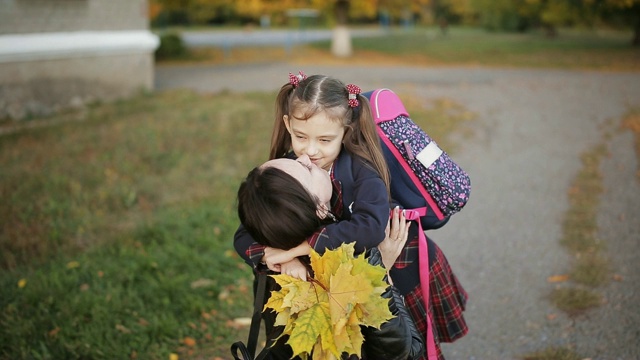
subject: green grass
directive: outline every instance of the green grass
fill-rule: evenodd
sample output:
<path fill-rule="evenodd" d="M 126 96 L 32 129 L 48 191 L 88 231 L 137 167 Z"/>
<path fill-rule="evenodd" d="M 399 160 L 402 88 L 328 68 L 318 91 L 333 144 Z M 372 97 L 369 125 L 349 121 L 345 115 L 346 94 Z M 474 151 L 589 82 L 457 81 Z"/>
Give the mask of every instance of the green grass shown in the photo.
<path fill-rule="evenodd" d="M 620 126 L 620 130 L 626 131 L 630 131 L 633 135 L 634 139 L 634 145 L 636 156 L 636 158 L 640 158 L 640 108 L 633 108 L 626 114 Z M 638 162 L 636 176 L 637 174 L 636 180 L 640 181 L 640 164 Z"/>
<path fill-rule="evenodd" d="M 550 295 L 550 300 L 561 310 L 572 316 L 578 315 L 582 314 L 588 310 L 596 307 L 602 305 L 602 298 L 600 294 L 592 289 L 572 286 L 570 287 L 561 287 L 553 290 Z"/>
<path fill-rule="evenodd" d="M 551 39 L 538 32 L 524 33 L 494 33 L 476 29 L 454 27 L 444 36 L 435 29 L 417 29 L 409 31 L 394 31 L 383 37 L 353 39 L 353 47 L 357 57 L 359 52 L 384 54 L 395 57 L 399 56 L 404 57 L 414 65 L 455 65 L 459 64 L 495 66 L 562 68 L 583 68 L 605 70 L 640 70 L 640 49 L 630 47 L 631 33 L 616 32 L 563 30 L 557 38 Z M 314 45 L 317 49 L 329 50 L 329 42 L 322 42 Z"/>
<path fill-rule="evenodd" d="M 516 33 L 489 32 L 474 28 L 452 27 L 445 36 L 438 29 L 432 27 L 412 29 L 392 29 L 383 36 L 352 39 L 354 54 L 348 58 L 336 58 L 330 54 L 330 41 L 321 41 L 306 45 L 296 45 L 295 49 L 287 51 L 282 46 L 258 47 L 238 47 L 225 50 L 216 47 L 191 49 L 190 54 L 183 59 L 164 61 L 160 64 L 193 63 L 220 63 L 233 64 L 257 61 L 279 61 L 317 65 L 325 63 L 338 65 L 371 63 L 378 64 L 422 66 L 473 66 L 547 68 L 616 71 L 640 71 L 640 49 L 631 46 L 632 33 L 628 31 L 561 29 L 557 38 L 548 38 L 542 32 Z"/>
<path fill-rule="evenodd" d="M 595 288 L 606 284 L 610 281 L 611 265 L 606 253 L 605 242 L 597 238 L 597 212 L 603 188 L 600 167 L 603 157 L 607 154 L 606 142 L 599 145 L 581 155 L 582 166 L 572 182 L 568 195 L 569 207 L 565 214 L 562 226 L 562 237 L 559 243 L 572 255 L 572 264 L 569 277 L 573 283 L 552 290 L 549 299 L 556 307 L 571 316 L 579 315 L 602 304 L 602 297 Z M 609 137 L 605 130 L 602 136 L 605 142 Z"/>
<path fill-rule="evenodd" d="M 565 348 L 549 348 L 523 356 L 522 359 L 525 360 L 580 360 L 584 358 L 576 354 L 573 350 Z"/>
<path fill-rule="evenodd" d="M 0 285 L 3 289 L 0 305 L 0 359 L 58 359 L 81 358 L 104 359 L 167 359 L 171 353 L 196 357 L 228 356 L 231 342 L 246 339 L 247 328 L 235 328 L 233 318 L 251 316 L 251 271 L 233 250 L 232 239 L 238 224 L 234 196 L 241 180 L 252 167 L 266 160 L 271 129 L 275 93 L 197 95 L 186 90 L 140 96 L 132 100 L 92 106 L 84 111 L 63 114 L 47 119 L 37 119 L 0 129 L 0 197 Z M 429 109 L 412 97 L 403 95 L 414 118 L 448 151 L 446 135 L 473 116 L 461 106 L 445 100 L 435 101 Z"/>
<path fill-rule="evenodd" d="M 234 254 L 229 251 L 226 240 L 232 237 L 231 216 L 215 204 L 202 204 L 196 208 L 165 211 L 155 223 L 146 225 L 141 224 L 137 230 L 113 243 L 70 256 L 61 256 L 37 268 L 23 269 L 2 276 L 2 287 L 7 297 L 2 300 L 2 355 L 8 359 L 31 358 L 86 358 L 125 359 L 135 352 L 149 358 L 168 358 L 168 353 L 177 352 L 181 339 L 190 337 L 204 343 L 208 338 L 230 343 L 238 333 L 224 326 L 226 319 L 245 315 L 250 306 L 250 284 L 247 273 Z M 233 298 L 223 299 L 220 294 L 225 290 L 234 292 Z M 17 277 L 27 280 L 23 289 L 16 287 Z M 209 279 L 202 288 L 193 285 L 200 279 Z M 233 285 L 238 279 L 240 285 Z"/>

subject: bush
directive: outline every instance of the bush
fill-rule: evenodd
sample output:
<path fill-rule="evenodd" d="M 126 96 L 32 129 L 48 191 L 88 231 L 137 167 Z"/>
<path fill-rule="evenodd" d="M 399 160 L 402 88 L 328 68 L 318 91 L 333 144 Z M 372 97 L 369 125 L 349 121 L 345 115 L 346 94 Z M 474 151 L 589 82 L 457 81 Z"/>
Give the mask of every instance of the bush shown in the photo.
<path fill-rule="evenodd" d="M 189 54 L 188 50 L 185 46 L 179 34 L 173 33 L 168 33 L 160 36 L 160 45 L 156 51 L 155 56 L 156 60 L 180 59 L 184 58 Z"/>

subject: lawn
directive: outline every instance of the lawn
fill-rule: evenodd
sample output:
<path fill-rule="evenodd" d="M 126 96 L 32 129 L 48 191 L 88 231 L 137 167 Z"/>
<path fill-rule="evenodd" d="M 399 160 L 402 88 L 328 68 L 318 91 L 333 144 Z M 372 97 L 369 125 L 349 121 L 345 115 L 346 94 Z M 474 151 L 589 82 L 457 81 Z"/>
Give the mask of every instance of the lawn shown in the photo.
<path fill-rule="evenodd" d="M 246 327 L 237 326 L 233 319 L 251 316 L 251 272 L 233 250 L 232 241 L 238 222 L 235 207 L 235 193 L 243 176 L 254 166 L 266 160 L 275 93 L 199 95 L 185 90 L 143 95 L 113 104 L 97 104 L 87 109 L 1 128 L 0 141 L 1 182 L 0 285 L 3 289 L 0 304 L 0 359 L 125 359 L 129 358 L 168 359 L 172 353 L 184 358 L 228 356 L 230 343 L 246 338 Z M 444 148 L 451 147 L 445 136 L 459 123 L 473 118 L 463 107 L 445 100 L 435 101 L 426 109 L 424 101 L 403 95 L 414 116 Z"/>
<path fill-rule="evenodd" d="M 416 30 L 406 33 L 390 33 L 383 41 L 373 38 L 363 38 L 354 40 L 353 47 L 365 51 L 407 57 L 413 63 L 439 65 L 459 64 L 489 66 L 533 67 L 556 68 L 578 68 L 600 70 L 640 70 L 640 49 L 635 49 L 629 46 L 631 35 L 619 32 L 563 30 L 557 37 L 552 39 L 536 32 L 520 34 L 490 33 L 478 29 L 460 28 L 453 28 L 445 34 L 432 29 Z"/>
<path fill-rule="evenodd" d="M 608 71 L 640 71 L 640 49 L 631 47 L 631 32 L 604 30 L 579 30 L 561 29 L 556 38 L 548 38 L 542 33 L 535 32 L 525 33 L 491 33 L 480 29 L 452 27 L 445 35 L 435 28 L 416 28 L 408 30 L 393 30 L 380 37 L 356 38 L 352 39 L 354 57 L 339 59 L 330 56 L 330 42 L 323 41 L 307 45 L 298 45 L 293 49 L 287 50 L 281 47 L 266 47 L 252 48 L 240 47 L 224 50 L 219 48 L 201 48 L 193 51 L 189 60 L 181 59 L 177 62 L 185 61 L 235 64 L 240 62 L 263 61 L 287 61 L 316 64 L 327 63 L 338 65 L 348 65 L 370 63 L 421 66 L 491 66 L 572 69 Z"/>
<path fill-rule="evenodd" d="M 143 358 L 167 358 L 193 339 L 198 343 L 229 343 L 238 336 L 226 321 L 238 316 L 246 316 L 251 307 L 249 269 L 238 258 L 231 246 L 234 231 L 237 226 L 233 193 L 249 168 L 265 160 L 271 120 L 264 110 L 271 107 L 274 94 L 260 94 L 201 96 L 186 91 L 143 96 L 115 104 L 96 105 L 83 112 L 63 114 L 49 120 L 50 125 L 41 128 L 23 129 L 0 137 L 2 171 L 0 216 L 2 223 L 0 242 L 0 284 L 3 294 L 0 304 L 1 357 L 7 359 L 30 358 L 95 358 L 122 359 L 144 354 Z"/>

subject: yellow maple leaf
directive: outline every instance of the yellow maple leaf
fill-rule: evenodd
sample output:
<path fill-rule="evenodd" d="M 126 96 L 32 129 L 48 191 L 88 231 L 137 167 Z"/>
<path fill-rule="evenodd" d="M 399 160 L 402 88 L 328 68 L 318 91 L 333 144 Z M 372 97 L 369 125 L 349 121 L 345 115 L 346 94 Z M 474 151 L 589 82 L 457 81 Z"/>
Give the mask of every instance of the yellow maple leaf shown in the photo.
<path fill-rule="evenodd" d="M 343 319 L 335 326 L 333 331 L 335 346 L 343 351 L 351 354 L 355 354 L 358 358 L 362 355 L 360 350 L 364 339 L 361 333 L 358 316 L 356 311 L 352 311 L 347 317 Z"/>
<path fill-rule="evenodd" d="M 361 318 L 361 324 L 364 325 L 373 327 L 378 328 L 385 322 L 395 317 L 389 312 L 384 312 L 379 310 L 382 308 L 388 308 L 389 300 L 384 298 L 380 295 L 381 296 L 372 296 L 368 302 L 361 304 L 357 304 L 356 311 L 362 313 Z"/>
<path fill-rule="evenodd" d="M 288 326 L 292 326 L 291 322 L 295 320 L 295 316 L 293 319 L 290 315 L 290 311 L 281 311 L 277 313 L 275 323 L 274 321 L 274 326 L 283 326 L 281 325 Z"/>
<path fill-rule="evenodd" d="M 283 304 L 284 294 L 280 291 L 272 291 L 270 296 L 267 302 L 266 302 L 264 306 L 263 311 L 269 308 L 273 309 L 277 312 L 279 312 L 283 310 Z"/>
<path fill-rule="evenodd" d="M 291 304 L 290 311 L 294 313 L 300 312 L 305 310 L 318 303 L 320 298 L 324 292 L 323 289 L 315 286 L 310 282 L 298 282 L 297 287 L 296 296 L 291 300 Z"/>
<path fill-rule="evenodd" d="M 320 254 L 315 251 L 311 251 L 310 255 L 311 265 L 314 271 L 314 276 L 317 281 L 324 284 L 328 284 L 331 274 L 330 269 L 326 268 L 325 270 L 325 261 L 323 261 Z"/>
<path fill-rule="evenodd" d="M 331 326 L 328 305 L 325 303 L 318 303 L 308 309 L 299 315 L 296 321 L 296 324 L 291 333 L 287 343 L 292 347 L 294 357 L 306 353 L 310 353 L 317 341 L 318 337 L 324 335 L 330 338 L 331 334 Z"/>
<path fill-rule="evenodd" d="M 313 250 L 310 255 L 313 276 L 306 282 L 283 274 L 272 276 L 282 289 L 273 292 L 264 309 L 272 309 L 277 312 L 276 325 L 284 325 L 283 335 L 289 335 L 288 343 L 293 349 L 294 355 L 306 359 L 313 353 L 313 359 L 320 360 L 340 358 L 343 353 L 354 354 L 359 357 L 364 339 L 361 332 L 361 325 L 378 327 L 385 321 L 393 317 L 388 308 L 388 300 L 380 297 L 387 285 L 383 279 L 386 272 L 381 266 L 370 265 L 364 255 L 354 257 L 354 243 L 345 244 L 334 250 L 328 250 L 321 256 Z"/>
<path fill-rule="evenodd" d="M 324 348 L 322 339 L 319 338 L 316 344 L 314 345 L 313 350 L 312 359 L 315 360 L 319 360 L 330 359 L 335 358 L 332 351 Z"/>
<path fill-rule="evenodd" d="M 365 254 L 360 254 L 353 263 L 353 267 L 352 274 L 357 275 L 362 273 L 368 279 L 372 281 L 372 285 L 378 289 L 382 293 L 387 288 L 388 284 L 384 281 L 384 277 L 386 273 L 386 269 L 381 266 L 374 266 L 370 265 L 365 257 Z"/>
<path fill-rule="evenodd" d="M 329 300 L 332 322 L 337 323 L 340 319 L 348 316 L 356 303 L 364 303 L 368 301 L 373 288 L 371 281 L 367 281 L 366 277 L 361 274 L 354 276 L 350 274 L 353 267 L 348 262 L 340 265 L 335 275 L 331 277 L 330 282 Z"/>

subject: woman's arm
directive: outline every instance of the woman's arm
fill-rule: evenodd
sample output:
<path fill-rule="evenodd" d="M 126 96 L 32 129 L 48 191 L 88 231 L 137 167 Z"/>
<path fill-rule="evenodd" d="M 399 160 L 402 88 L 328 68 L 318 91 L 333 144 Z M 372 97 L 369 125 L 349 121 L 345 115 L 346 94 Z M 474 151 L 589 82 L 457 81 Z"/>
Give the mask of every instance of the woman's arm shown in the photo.
<path fill-rule="evenodd" d="M 406 220 L 404 213 L 399 207 L 395 207 L 391 212 L 391 216 L 387 225 L 385 232 L 385 238 L 378 246 L 382 258 L 383 266 L 389 271 L 394 264 L 404 247 L 407 240 L 411 222 Z M 390 276 L 389 277 L 390 284 L 391 282 L 392 284 Z"/>
<path fill-rule="evenodd" d="M 239 256 L 249 265 L 255 268 L 263 259 L 265 247 L 257 243 L 247 231 L 242 224 L 238 228 L 234 236 L 234 247 Z"/>

